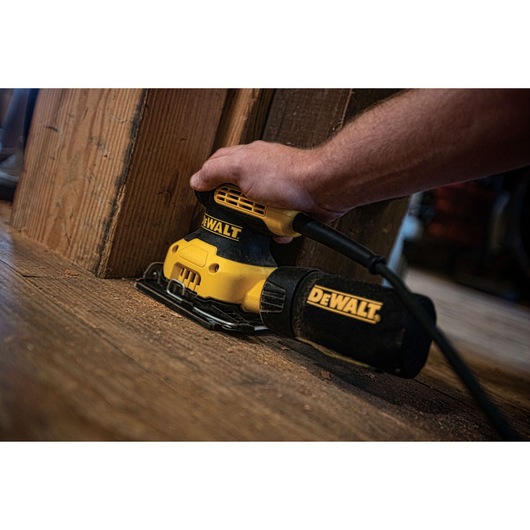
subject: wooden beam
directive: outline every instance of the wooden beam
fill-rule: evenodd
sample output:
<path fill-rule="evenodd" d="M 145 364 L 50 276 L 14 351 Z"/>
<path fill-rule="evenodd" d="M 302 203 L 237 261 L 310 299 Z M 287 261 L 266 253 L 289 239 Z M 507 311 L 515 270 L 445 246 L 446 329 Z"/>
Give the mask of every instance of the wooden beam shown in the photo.
<path fill-rule="evenodd" d="M 42 90 L 37 103 L 27 149 L 25 164 L 15 199 L 12 221 L 14 227 L 79 265 L 103 277 L 137 275 L 151 260 L 164 258 L 161 254 L 173 239 L 180 237 L 189 231 L 195 208 L 195 200 L 188 184 L 189 177 L 211 153 L 227 94 L 226 90 L 99 90 Z"/>
<path fill-rule="evenodd" d="M 100 264 L 110 221 L 117 208 L 116 199 L 122 192 L 134 146 L 135 137 L 144 107 L 145 90 L 41 90 L 37 101 L 25 154 L 24 166 L 15 198 L 12 220 L 13 226 L 53 250 L 91 271 L 96 271 Z"/>
<path fill-rule="evenodd" d="M 227 96 L 227 90 L 148 90 L 146 101 L 124 192 L 117 205 L 118 210 L 109 227 L 108 241 L 103 257 L 96 272 L 99 277 L 131 277 L 140 275 L 150 262 L 163 260 L 170 244 L 192 231 L 196 224 L 197 201 L 189 184 L 189 178 L 211 154 Z"/>
<path fill-rule="evenodd" d="M 215 149 L 226 146 L 245 144 L 261 138 L 274 92 L 274 90 L 268 89 L 238 89 L 236 90 L 229 90 L 225 107 L 215 142 Z"/>

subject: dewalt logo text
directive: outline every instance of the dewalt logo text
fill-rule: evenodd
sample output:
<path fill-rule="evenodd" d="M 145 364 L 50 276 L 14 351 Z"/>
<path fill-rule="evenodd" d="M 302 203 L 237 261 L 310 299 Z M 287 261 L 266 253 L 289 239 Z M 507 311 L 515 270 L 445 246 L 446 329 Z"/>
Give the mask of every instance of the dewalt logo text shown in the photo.
<path fill-rule="evenodd" d="M 205 229 L 211 232 L 224 237 L 234 240 L 239 241 L 239 236 L 242 230 L 242 227 L 225 222 L 217 219 L 207 214 L 205 214 L 203 218 L 201 226 Z"/>
<path fill-rule="evenodd" d="M 378 312 L 384 303 L 364 298 L 358 297 L 351 294 L 341 292 L 317 285 L 314 285 L 306 300 L 308 304 L 333 312 L 369 323 L 374 324 L 378 323 L 382 319 Z"/>

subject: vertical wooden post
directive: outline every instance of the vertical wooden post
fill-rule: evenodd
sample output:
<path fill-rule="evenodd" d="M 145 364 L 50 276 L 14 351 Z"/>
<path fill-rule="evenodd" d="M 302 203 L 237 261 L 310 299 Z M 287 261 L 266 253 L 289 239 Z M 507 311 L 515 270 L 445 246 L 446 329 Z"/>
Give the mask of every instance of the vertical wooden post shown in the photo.
<path fill-rule="evenodd" d="M 171 241 L 188 233 L 194 214 L 196 201 L 188 184 L 189 177 L 211 153 L 228 92 L 224 90 L 42 90 L 37 103 L 23 169 L 13 208 L 12 224 L 49 248 L 102 277 L 136 276 L 151 261 L 160 260 Z"/>
<path fill-rule="evenodd" d="M 163 260 L 170 244 L 189 233 L 194 227 L 197 206 L 197 202 L 189 184 L 189 178 L 211 154 L 227 96 L 227 90 L 147 90 L 142 119 L 137 135 L 134 153 L 127 172 L 127 180 L 121 197 L 117 203 L 117 211 L 110 224 L 105 251 L 96 273 L 103 277 L 124 277 L 139 276 L 150 262 Z"/>
<path fill-rule="evenodd" d="M 12 225 L 25 232 L 32 238 L 87 269 L 95 272 L 100 265 L 110 223 L 118 207 L 117 199 L 122 194 L 145 104 L 146 90 L 41 90 L 36 104 L 25 154 L 24 166 L 17 189 L 13 208 Z"/>
<path fill-rule="evenodd" d="M 226 146 L 245 144 L 261 138 L 268 114 L 274 91 L 270 89 L 240 89 L 236 90 L 229 90 L 226 104 L 218 131 L 215 143 L 215 149 Z"/>

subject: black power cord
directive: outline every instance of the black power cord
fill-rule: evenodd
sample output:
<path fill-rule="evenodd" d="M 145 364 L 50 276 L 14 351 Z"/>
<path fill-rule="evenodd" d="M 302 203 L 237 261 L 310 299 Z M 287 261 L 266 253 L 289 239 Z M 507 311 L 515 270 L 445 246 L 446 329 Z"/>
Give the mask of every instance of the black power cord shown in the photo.
<path fill-rule="evenodd" d="M 421 326 L 432 338 L 469 391 L 491 424 L 505 440 L 514 441 L 521 439 L 489 397 L 466 364 L 446 337 L 418 303 L 406 285 L 386 264 L 385 258 L 377 255 L 368 249 L 348 238 L 343 234 L 325 224 L 315 220 L 305 214 L 301 213 L 293 219 L 293 229 L 298 232 L 348 257 L 369 270 L 372 274 L 381 276 L 388 281 L 395 291 L 404 305 L 416 319 Z"/>

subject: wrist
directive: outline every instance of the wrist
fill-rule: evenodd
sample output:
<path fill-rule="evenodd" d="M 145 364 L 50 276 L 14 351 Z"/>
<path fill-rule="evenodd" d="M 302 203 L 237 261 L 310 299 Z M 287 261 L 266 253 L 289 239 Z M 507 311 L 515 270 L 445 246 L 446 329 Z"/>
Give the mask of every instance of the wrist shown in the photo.
<path fill-rule="evenodd" d="M 307 212 L 324 221 L 331 221 L 343 215 L 354 206 L 349 204 L 346 195 L 348 186 L 352 181 L 340 163 L 344 160 L 336 156 L 333 142 L 328 142 L 322 145 L 309 150 L 303 175 L 303 185 L 307 194 L 311 199 L 312 208 Z"/>
<path fill-rule="evenodd" d="M 325 187 L 324 181 L 328 176 L 325 170 L 325 164 L 320 152 L 319 148 L 299 149 L 299 156 L 293 171 L 293 189 L 298 191 L 300 201 L 303 205 L 303 212 L 319 217 L 322 209 L 320 188 Z"/>

